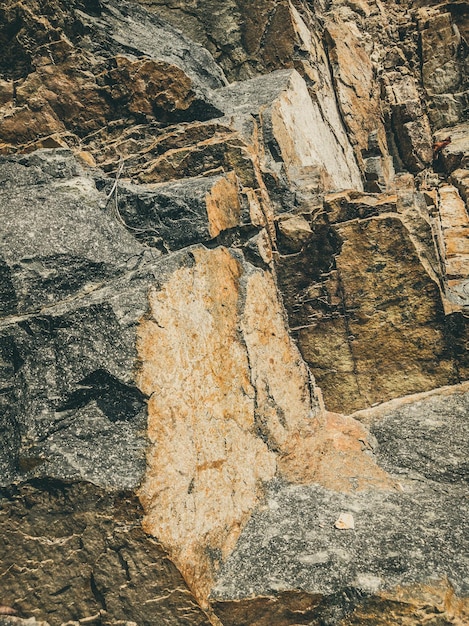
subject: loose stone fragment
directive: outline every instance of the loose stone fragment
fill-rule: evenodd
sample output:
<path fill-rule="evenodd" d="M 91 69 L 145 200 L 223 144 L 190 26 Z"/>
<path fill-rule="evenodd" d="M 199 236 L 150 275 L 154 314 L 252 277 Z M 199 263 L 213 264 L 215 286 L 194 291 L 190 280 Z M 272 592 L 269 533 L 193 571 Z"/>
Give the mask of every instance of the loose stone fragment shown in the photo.
<path fill-rule="evenodd" d="M 336 529 L 345 530 L 353 530 L 355 527 L 354 518 L 351 513 L 341 513 L 336 521 L 334 525 Z"/>

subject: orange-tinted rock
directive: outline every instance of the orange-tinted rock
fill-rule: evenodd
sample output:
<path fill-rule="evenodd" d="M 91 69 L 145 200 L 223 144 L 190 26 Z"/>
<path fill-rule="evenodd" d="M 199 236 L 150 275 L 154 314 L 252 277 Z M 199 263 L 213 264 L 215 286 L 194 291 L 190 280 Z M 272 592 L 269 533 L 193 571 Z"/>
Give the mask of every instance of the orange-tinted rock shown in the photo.
<path fill-rule="evenodd" d="M 283 311 L 279 308 L 274 284 L 269 274 L 250 267 L 232 252 L 220 247 L 212 251 L 193 248 L 194 266 L 179 269 L 160 287 L 150 293 L 150 311 L 139 329 L 140 388 L 149 396 L 149 434 L 148 467 L 140 495 L 146 514 L 144 527 L 164 544 L 199 599 L 205 601 L 215 581 L 217 572 L 234 548 L 239 534 L 261 502 L 265 483 L 278 472 L 284 479 L 301 484 L 317 483 L 341 491 L 369 488 L 394 489 L 394 483 L 376 464 L 371 454 L 372 442 L 365 428 L 350 418 L 321 412 L 314 398 L 308 372 L 286 330 Z"/>
<path fill-rule="evenodd" d="M 314 427 L 292 434 L 284 448 L 278 462 L 281 475 L 292 483 L 303 484 L 314 483 L 336 491 L 350 491 L 366 489 L 396 489 L 396 484 L 390 476 L 378 466 L 371 453 L 373 449 L 373 440 L 367 430 L 358 422 L 351 418 L 329 412 L 319 415 Z"/>
<path fill-rule="evenodd" d="M 312 409 L 307 374 L 285 329 L 282 313 L 277 307 L 273 283 L 261 271 L 250 272 L 226 249 L 208 251 L 197 249 L 193 252 L 195 266 L 178 270 L 164 286 L 150 295 L 150 313 L 139 330 L 140 386 L 150 396 L 148 470 L 140 495 L 146 512 L 145 529 L 161 540 L 199 598 L 207 598 L 215 572 L 234 546 L 238 535 L 262 496 L 264 483 L 274 476 L 276 469 L 275 449 L 285 443 L 288 433 L 302 420 L 311 420 Z"/>

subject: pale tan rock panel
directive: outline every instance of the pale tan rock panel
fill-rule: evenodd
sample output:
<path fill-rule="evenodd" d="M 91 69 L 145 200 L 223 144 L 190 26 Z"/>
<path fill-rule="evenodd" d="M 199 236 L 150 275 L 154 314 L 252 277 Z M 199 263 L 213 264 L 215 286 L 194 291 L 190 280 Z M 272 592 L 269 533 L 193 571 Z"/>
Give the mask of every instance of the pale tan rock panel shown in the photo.
<path fill-rule="evenodd" d="M 237 179 L 235 173 L 230 173 L 225 177 L 221 178 L 213 187 L 206 197 L 207 217 L 208 215 L 210 237 L 215 237 L 222 231 L 235 226 L 239 224 L 241 208 L 238 193 Z"/>
<path fill-rule="evenodd" d="M 277 465 L 275 453 L 285 446 L 290 433 L 310 428 L 318 408 L 317 401 L 312 399 L 312 385 L 307 368 L 288 334 L 273 279 L 268 274 L 245 265 L 225 248 L 218 248 L 212 251 L 199 248 L 192 250 L 193 266 L 178 269 L 164 285 L 150 294 L 150 312 L 140 327 L 138 349 L 142 364 L 139 376 L 141 389 L 150 396 L 148 434 L 150 439 L 147 474 L 140 493 L 146 511 L 145 528 L 164 544 L 199 597 L 207 597 L 215 571 L 234 546 L 238 535 L 262 496 L 262 483 L 274 477 Z"/>

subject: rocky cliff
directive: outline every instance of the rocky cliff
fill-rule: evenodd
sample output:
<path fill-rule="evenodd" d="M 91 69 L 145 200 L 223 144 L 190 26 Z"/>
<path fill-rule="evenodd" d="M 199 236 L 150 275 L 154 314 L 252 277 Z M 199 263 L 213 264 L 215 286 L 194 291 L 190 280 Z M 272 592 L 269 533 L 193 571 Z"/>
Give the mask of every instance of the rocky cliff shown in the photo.
<path fill-rule="evenodd" d="M 0 626 L 148 626 L 173 625 L 254 626 L 469 625 L 468 492 L 469 416 L 469 155 L 468 6 L 466 2 L 335 0 L 4 0 L 0 7 L 0 425 Z"/>

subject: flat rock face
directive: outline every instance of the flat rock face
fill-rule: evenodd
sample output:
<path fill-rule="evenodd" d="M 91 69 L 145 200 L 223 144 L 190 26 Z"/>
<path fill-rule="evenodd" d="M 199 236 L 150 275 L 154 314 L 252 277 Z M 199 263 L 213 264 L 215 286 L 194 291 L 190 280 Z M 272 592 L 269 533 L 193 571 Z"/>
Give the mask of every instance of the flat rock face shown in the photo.
<path fill-rule="evenodd" d="M 0 445 L 0 626 L 138 626 L 166 624 L 229 626 L 395 626 L 466 626 L 469 622 L 467 519 L 469 373 L 467 64 L 469 25 L 465 3 L 356 0 L 304 3 L 293 1 L 69 0 L 5 0 L 0 9 Z"/>
<path fill-rule="evenodd" d="M 453 394 L 431 395 L 418 401 L 405 403 L 400 406 L 383 408 L 380 418 L 375 421 L 370 413 L 372 422 L 371 431 L 376 436 L 379 446 L 377 454 L 379 462 L 387 468 L 394 467 L 394 472 L 414 478 L 421 476 L 440 483 L 467 483 L 467 417 L 469 397 L 468 393 L 462 390 Z M 423 449 L 421 441 L 426 441 Z"/>
<path fill-rule="evenodd" d="M 307 84 L 295 70 L 282 70 L 271 74 L 234 84 L 217 91 L 215 96 L 216 101 L 229 117 L 233 117 L 235 125 L 243 129 L 242 121 L 248 116 L 262 112 L 263 130 L 267 150 L 275 153 L 284 162 L 286 173 L 289 183 L 301 189 L 306 184 L 311 185 L 315 178 L 320 181 L 322 189 L 361 188 L 362 184 L 358 168 L 352 148 L 340 124 L 334 129 L 331 125 L 339 119 L 336 104 L 331 102 L 330 109 L 322 109 L 308 91 Z"/>
<path fill-rule="evenodd" d="M 429 213 L 416 204 L 405 209 L 401 199 L 390 197 L 380 200 L 372 196 L 353 199 L 347 194 L 329 195 L 325 223 L 311 226 L 315 232 L 301 250 L 293 253 L 286 245 L 279 260 L 279 275 L 292 328 L 297 336 L 300 349 L 324 392 L 330 408 L 337 411 L 351 411 L 401 395 L 459 382 L 467 378 L 463 344 L 466 330 L 454 326 L 457 317 L 444 315 L 444 305 L 436 273 L 438 268 L 432 240 L 441 230 L 439 217 L 432 232 Z M 449 248 L 451 233 L 456 237 L 463 236 L 455 226 L 450 232 L 448 223 L 444 229 L 448 243 L 441 245 L 441 253 L 447 264 L 454 262 L 457 253 Z M 441 197 L 447 208 L 441 208 L 441 215 L 450 210 L 449 198 L 444 202 L 442 188 Z M 412 204 L 420 200 L 419 195 L 411 194 Z"/>

